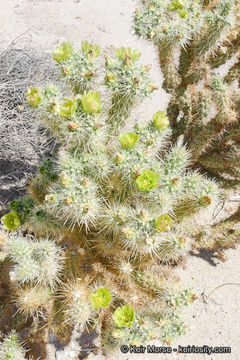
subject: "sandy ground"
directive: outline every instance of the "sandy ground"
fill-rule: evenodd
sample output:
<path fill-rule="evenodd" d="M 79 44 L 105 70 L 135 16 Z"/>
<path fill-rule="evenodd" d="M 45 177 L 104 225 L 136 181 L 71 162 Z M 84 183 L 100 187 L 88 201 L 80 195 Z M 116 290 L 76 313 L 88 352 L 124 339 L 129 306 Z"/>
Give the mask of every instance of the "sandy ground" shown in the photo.
<path fill-rule="evenodd" d="M 81 41 L 86 39 L 107 48 L 111 46 L 129 46 L 140 49 L 142 53 L 142 61 L 146 64 L 152 63 L 152 74 L 154 81 L 160 88 L 154 94 L 152 101 L 138 107 L 133 113 L 133 117 L 151 116 L 154 111 L 166 108 L 170 97 L 160 87 L 163 81 L 157 59 L 156 51 L 151 45 L 141 41 L 133 35 L 131 15 L 137 5 L 136 1 L 130 0 L 16 0 L 7 1 L 0 0 L 0 47 L 7 46 L 16 39 L 19 47 L 27 43 L 45 52 L 49 52 L 56 44 L 66 40 L 72 41 L 75 46 L 79 46 Z M 127 355 L 115 354 L 109 357 L 109 360 L 117 359 L 122 360 L 142 359 L 146 360 L 161 359 L 165 360 L 186 359 L 192 360 L 205 359 L 240 360 L 240 354 L 240 285 L 227 285 L 219 288 L 207 299 L 210 292 L 216 287 L 225 283 L 239 283 L 240 271 L 239 259 L 240 249 L 227 251 L 227 261 L 223 263 L 209 254 L 203 252 L 195 256 L 189 254 L 185 267 L 176 270 L 185 286 L 193 287 L 200 298 L 188 310 L 186 314 L 186 322 L 191 325 L 188 334 L 174 342 L 173 347 L 188 345 L 231 346 L 232 354 L 202 355 L 198 354 L 194 355 L 190 354 L 184 355 L 177 354 L 161 355 L 146 354 L 142 355 Z M 49 359 L 65 360 L 78 359 L 76 351 L 56 351 L 49 347 Z M 96 360 L 102 357 L 94 356 Z"/>

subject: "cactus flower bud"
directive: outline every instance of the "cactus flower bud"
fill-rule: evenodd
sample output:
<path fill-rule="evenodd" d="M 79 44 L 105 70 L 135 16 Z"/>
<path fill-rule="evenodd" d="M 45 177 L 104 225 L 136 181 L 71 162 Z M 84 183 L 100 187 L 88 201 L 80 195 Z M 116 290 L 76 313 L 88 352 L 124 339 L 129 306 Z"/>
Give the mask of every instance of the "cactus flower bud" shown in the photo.
<path fill-rule="evenodd" d="M 171 227 L 172 220 L 169 215 L 165 214 L 167 215 L 162 215 L 155 220 L 155 227 L 158 231 L 163 232 L 168 232 L 170 229 L 170 225 Z"/>
<path fill-rule="evenodd" d="M 157 111 L 153 116 L 153 124 L 158 128 L 161 130 L 165 130 L 169 125 L 170 123 L 168 118 L 166 112 L 162 111 Z"/>
<path fill-rule="evenodd" d="M 134 132 L 129 132 L 131 133 L 126 133 L 122 134 L 119 138 L 119 142 L 120 142 L 123 148 L 128 149 L 133 149 L 136 145 L 139 139 L 139 135 Z"/>
<path fill-rule="evenodd" d="M 71 205 L 73 202 L 73 201 L 72 197 L 66 197 L 64 200 L 67 205 Z"/>
<path fill-rule="evenodd" d="M 72 70 L 73 69 L 69 66 L 63 65 L 61 68 L 62 74 L 65 76 L 67 76 L 71 74 Z"/>
<path fill-rule="evenodd" d="M 114 73 L 110 72 L 106 74 L 105 79 L 106 84 L 112 84 L 110 85 L 114 84 L 115 81 L 117 76 L 116 73 Z"/>
<path fill-rule="evenodd" d="M 39 89 L 38 88 L 34 88 L 30 86 L 27 93 L 27 97 L 26 99 L 29 104 L 35 107 L 38 107 L 42 101 L 42 97 Z"/>
<path fill-rule="evenodd" d="M 208 196 L 202 196 L 199 200 L 199 204 L 202 206 L 206 207 L 210 205 L 212 202 L 211 198 Z"/>
<path fill-rule="evenodd" d="M 62 185 L 67 186 L 69 184 L 70 180 L 70 178 L 64 173 L 62 173 L 59 178 L 60 178 L 60 181 Z"/>
<path fill-rule="evenodd" d="M 84 77 L 89 78 L 89 79 L 94 76 L 95 76 L 95 72 L 93 70 L 89 70 L 88 72 L 84 74 Z"/>
<path fill-rule="evenodd" d="M 137 177 L 136 182 L 139 189 L 139 190 L 144 191 L 149 191 L 157 187 L 159 182 L 160 175 L 157 173 L 151 170 L 145 170 Z"/>
<path fill-rule="evenodd" d="M 45 200 L 49 202 L 53 201 L 55 198 L 56 197 L 52 194 L 48 194 L 45 196 Z"/>
<path fill-rule="evenodd" d="M 115 162 L 117 163 L 121 163 L 125 160 L 125 156 L 122 154 L 117 154 L 115 158 Z"/>
<path fill-rule="evenodd" d="M 100 93 L 98 92 L 93 92 L 91 91 L 82 96 L 82 107 L 84 111 L 90 114 L 95 114 L 100 112 L 103 105 L 100 101 Z"/>
<path fill-rule="evenodd" d="M 101 48 L 97 45 L 90 44 L 88 41 L 82 41 L 81 43 L 81 47 L 83 52 L 87 53 L 88 57 L 98 57 L 101 53 Z"/>
<path fill-rule="evenodd" d="M 69 130 L 74 131 L 76 131 L 78 128 L 78 124 L 70 121 L 68 121 L 68 126 Z"/>
<path fill-rule="evenodd" d="M 120 60 L 125 61 L 126 66 L 127 65 L 129 65 L 131 61 L 133 62 L 137 61 L 140 57 L 141 56 L 141 52 L 138 50 L 134 50 L 129 47 L 128 48 L 120 47 L 122 48 L 117 48 L 115 51 L 115 56 Z M 128 59 L 128 64 L 126 62 L 126 56 Z"/>

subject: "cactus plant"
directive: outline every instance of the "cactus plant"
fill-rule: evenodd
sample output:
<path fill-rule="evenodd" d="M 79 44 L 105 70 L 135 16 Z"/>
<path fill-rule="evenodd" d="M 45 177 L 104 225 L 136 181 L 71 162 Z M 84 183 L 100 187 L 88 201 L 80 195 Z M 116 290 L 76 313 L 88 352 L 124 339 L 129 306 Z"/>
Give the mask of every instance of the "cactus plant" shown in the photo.
<path fill-rule="evenodd" d="M 181 307 L 192 302 L 196 295 L 190 290 L 178 288 L 168 266 L 177 263 L 185 254 L 191 241 L 186 227 L 182 223 L 183 217 L 187 222 L 193 214 L 212 206 L 221 193 L 216 183 L 195 171 L 188 170 L 191 163 L 189 152 L 180 138 L 172 148 L 167 145 L 172 133 L 167 115 L 162 109 L 152 115 L 150 120 L 143 119 L 133 124 L 128 124 L 130 131 L 126 132 L 124 128 L 131 110 L 138 101 L 150 96 L 155 87 L 152 85 L 148 67 L 139 64 L 140 52 L 124 47 L 115 50 L 115 58 L 105 54 L 104 76 L 106 85 L 109 89 L 107 101 L 94 87 L 93 77 L 98 76 L 97 71 L 90 78 L 82 75 L 87 68 L 89 72 L 101 51 L 98 46 L 83 42 L 81 50 L 76 50 L 68 43 L 64 43 L 53 52 L 53 57 L 64 72 L 67 87 L 48 85 L 29 90 L 26 101 L 37 110 L 39 120 L 59 142 L 59 149 L 52 160 L 46 159 L 28 188 L 30 196 L 14 201 L 11 206 L 20 219 L 21 225 L 15 233 L 10 232 L 8 240 L 2 245 L 2 249 L 12 263 L 12 285 L 16 293 L 15 303 L 22 314 L 31 318 L 46 330 L 48 335 L 54 331 L 57 336 L 68 336 L 72 328 L 86 327 L 91 328 L 100 323 L 103 346 L 108 350 L 121 343 L 142 343 L 157 337 L 169 344 L 175 335 L 185 332 L 179 313 Z M 37 93 L 37 103 L 31 99 Z M 184 13 L 180 12 L 180 19 L 184 18 Z M 21 231 L 30 236 L 22 236 Z"/>
<path fill-rule="evenodd" d="M 214 176 L 226 186 L 239 185 L 240 176 L 239 169 L 239 49 L 239 1 L 230 0 L 208 1 L 189 0 L 179 1 L 142 0 L 142 8 L 135 10 L 134 21 L 134 26 L 136 34 L 150 40 L 158 47 L 160 63 L 164 78 L 164 89 L 172 95 L 167 111 L 173 130 L 173 138 L 174 142 L 182 134 L 195 160 L 194 165 Z M 217 68 L 226 63 L 227 74 L 221 76 Z M 228 66 L 226 60 L 232 61 L 232 65 Z M 177 60 L 177 52 L 181 52 Z"/>
<path fill-rule="evenodd" d="M 16 332 L 15 331 L 11 331 L 8 335 L 4 337 L 3 341 L 0 344 L 0 358 L 3 360 L 26 360 L 25 356 L 27 352 L 22 345 Z"/>

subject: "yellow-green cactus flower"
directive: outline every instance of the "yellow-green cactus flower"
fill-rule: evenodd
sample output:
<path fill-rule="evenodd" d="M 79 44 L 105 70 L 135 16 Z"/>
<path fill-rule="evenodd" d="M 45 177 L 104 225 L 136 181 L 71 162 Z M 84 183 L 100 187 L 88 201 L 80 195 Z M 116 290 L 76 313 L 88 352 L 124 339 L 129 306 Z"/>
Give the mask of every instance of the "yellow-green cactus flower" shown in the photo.
<path fill-rule="evenodd" d="M 91 305 L 95 310 L 99 308 L 106 308 L 110 303 L 112 299 L 111 293 L 110 292 L 108 288 L 104 287 L 105 288 L 100 288 L 95 291 L 95 292 L 90 294 L 91 304 Z"/>
<path fill-rule="evenodd" d="M 183 9 L 185 5 L 185 1 L 183 0 L 174 0 L 171 2 L 170 9 L 171 10 Z"/>
<path fill-rule="evenodd" d="M 42 100 L 42 96 L 40 90 L 38 88 L 34 88 L 30 86 L 27 93 L 27 97 L 26 99 L 29 104 L 35 107 L 37 107 L 41 104 Z"/>
<path fill-rule="evenodd" d="M 139 189 L 139 190 L 144 191 L 149 191 L 157 187 L 159 182 L 160 176 L 159 174 L 151 170 L 145 170 L 137 177 L 136 182 Z"/>
<path fill-rule="evenodd" d="M 124 61 L 126 58 L 127 57 L 133 62 L 134 62 L 140 58 L 141 54 L 142 53 L 138 50 L 134 50 L 129 47 L 128 48 L 120 47 L 122 48 L 117 48 L 115 51 L 115 56 L 119 59 Z"/>
<path fill-rule="evenodd" d="M 57 46 L 55 50 L 52 53 L 52 57 L 56 62 L 60 63 L 67 60 L 72 54 L 73 50 L 72 45 L 70 42 L 63 42 L 61 45 Z"/>
<path fill-rule="evenodd" d="M 1 218 L 1 223 L 2 221 L 3 227 L 4 229 L 10 231 L 16 231 L 21 224 L 21 222 L 19 216 L 17 212 L 12 211 L 12 212 L 9 213 L 5 215 Z"/>
<path fill-rule="evenodd" d="M 88 52 L 86 53 L 90 56 L 88 57 L 98 57 L 101 53 L 101 48 L 97 45 L 90 44 L 88 41 L 82 41 L 81 43 L 81 47 L 83 52 Z"/>
<path fill-rule="evenodd" d="M 123 148 L 128 149 L 133 149 L 136 145 L 139 139 L 139 135 L 134 132 L 129 132 L 131 133 L 126 133 L 122 134 L 119 138 L 119 142 L 120 142 Z"/>
<path fill-rule="evenodd" d="M 169 125 L 170 124 L 169 119 L 167 116 L 166 112 L 162 111 L 157 111 L 153 116 L 153 124 L 158 128 L 161 130 L 165 130 Z"/>
<path fill-rule="evenodd" d="M 100 112 L 103 105 L 100 101 L 100 94 L 99 92 L 95 92 L 91 91 L 82 96 L 82 107 L 84 111 L 90 114 L 100 113 L 98 112 Z"/>
<path fill-rule="evenodd" d="M 67 118 L 73 116 L 77 108 L 77 102 L 75 98 L 71 99 L 66 98 L 62 100 L 64 101 L 63 102 L 59 107 L 59 112 L 60 116 Z"/>
<path fill-rule="evenodd" d="M 167 232 L 171 229 L 170 228 L 172 221 L 171 217 L 169 215 L 165 214 L 166 215 L 162 215 L 155 220 L 155 227 L 158 231 L 163 232 Z"/>
<path fill-rule="evenodd" d="M 118 307 L 115 311 L 113 315 L 113 319 L 116 325 L 120 328 L 127 327 L 131 327 L 132 322 L 135 320 L 135 313 L 134 308 L 130 305 L 125 305 L 121 307 Z"/>

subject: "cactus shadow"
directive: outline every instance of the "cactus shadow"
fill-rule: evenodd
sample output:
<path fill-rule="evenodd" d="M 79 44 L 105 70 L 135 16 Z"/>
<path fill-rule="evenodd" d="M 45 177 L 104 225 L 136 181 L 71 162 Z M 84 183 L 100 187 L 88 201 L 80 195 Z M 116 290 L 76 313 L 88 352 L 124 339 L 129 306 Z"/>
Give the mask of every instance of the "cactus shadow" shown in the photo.
<path fill-rule="evenodd" d="M 201 258 L 206 261 L 212 266 L 216 267 L 217 266 L 219 262 L 219 258 L 215 251 L 213 250 L 202 249 L 198 249 L 198 252 L 196 253 L 191 250 L 189 252 L 190 255 L 196 257 Z"/>
<path fill-rule="evenodd" d="M 80 360 L 82 360 L 88 357 L 89 353 L 95 350 L 96 348 L 96 344 L 95 346 L 94 341 L 98 336 L 98 334 L 96 330 L 95 330 L 91 332 L 84 331 L 79 338 L 76 339 L 79 344 L 80 345 L 82 350 L 81 351 L 78 358 Z"/>

